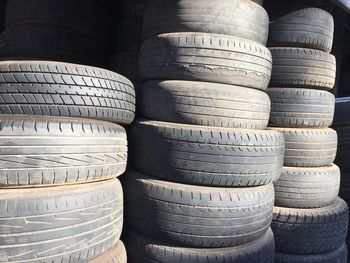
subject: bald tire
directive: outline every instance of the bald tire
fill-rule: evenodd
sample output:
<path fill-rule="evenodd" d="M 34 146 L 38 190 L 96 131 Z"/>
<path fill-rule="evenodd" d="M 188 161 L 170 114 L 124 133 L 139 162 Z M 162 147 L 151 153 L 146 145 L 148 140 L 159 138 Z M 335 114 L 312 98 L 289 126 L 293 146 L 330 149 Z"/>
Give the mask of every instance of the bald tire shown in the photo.
<path fill-rule="evenodd" d="M 127 263 L 127 255 L 125 247 L 122 241 L 120 239 L 115 246 L 115 247 L 103 254 L 99 257 L 91 261 L 88 262 L 90 263 Z"/>

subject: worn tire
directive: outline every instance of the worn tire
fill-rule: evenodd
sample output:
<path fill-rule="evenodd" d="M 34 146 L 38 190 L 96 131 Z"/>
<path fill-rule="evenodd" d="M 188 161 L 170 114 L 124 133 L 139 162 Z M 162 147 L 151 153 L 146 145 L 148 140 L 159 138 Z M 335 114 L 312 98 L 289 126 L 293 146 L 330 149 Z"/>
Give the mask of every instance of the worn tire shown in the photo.
<path fill-rule="evenodd" d="M 215 248 L 230 247 L 251 242 L 264 235 L 268 229 L 271 222 L 274 198 L 274 192 L 272 184 L 257 187 L 243 188 L 218 188 L 174 183 L 157 179 L 130 169 L 124 178 L 123 184 L 126 194 L 126 222 L 129 227 L 151 238 L 176 245 L 195 248 Z"/>
<path fill-rule="evenodd" d="M 315 49 L 327 52 L 329 53 L 332 49 L 334 29 L 334 21 L 332 15 L 322 9 L 316 8 L 306 8 L 286 15 L 270 23 L 269 36 L 268 45 L 272 47 L 297 47 Z"/>
<path fill-rule="evenodd" d="M 271 54 L 267 48 L 257 43 L 239 38 L 230 36 L 202 33 L 169 33 L 146 39 L 141 48 L 140 63 L 140 75 L 143 80 L 184 80 L 203 81 L 248 87 L 262 90 L 266 90 L 270 79 L 272 65 Z"/>
<path fill-rule="evenodd" d="M 350 165 L 349 161 L 350 151 L 350 126 L 348 127 L 337 127 L 335 128 L 338 134 L 338 142 L 339 140 L 337 154 L 335 162 L 342 170 L 343 171 L 350 172 Z"/>
<path fill-rule="evenodd" d="M 337 132 L 334 130 L 329 128 L 321 129 L 309 129 L 287 128 L 272 128 L 284 134 L 285 142 L 285 146 L 284 165 L 294 167 L 317 167 L 330 166 L 335 160 L 337 149 Z"/>
<path fill-rule="evenodd" d="M 338 198 L 334 204 L 325 207 L 312 209 L 299 209 L 275 207 L 273 221 L 271 225 L 275 237 L 276 251 L 278 252 L 290 254 L 318 254 L 327 253 L 335 250 L 342 246 L 346 238 L 348 227 L 348 222 L 349 218 L 347 205 L 344 200 Z"/>
<path fill-rule="evenodd" d="M 29 189 L 16 189 L 2 190 L 0 201 L 0 234 L 1 246 L 0 251 L 1 261 L 6 262 L 28 263 L 37 262 L 87 262 L 99 256 L 113 247 L 119 239 L 121 233 L 123 220 L 123 198 L 121 185 L 117 179 L 84 185 Z"/>
<path fill-rule="evenodd" d="M 274 254 L 274 240 L 272 231 L 270 230 L 263 236 L 255 241 L 244 245 L 226 248 L 199 249 L 194 248 L 180 247 L 150 239 L 135 232 L 128 229 L 126 236 L 126 243 L 129 249 L 128 252 L 129 263 L 151 263 L 155 262 L 170 263 L 223 263 L 269 263 L 273 262 Z"/>
<path fill-rule="evenodd" d="M 115 124 L 82 119 L 28 116 L 22 115 L 0 115 L 0 187 L 11 187 L 42 186 L 83 183 L 114 178 L 125 171 L 127 159 L 127 142 L 125 129 Z"/>
<path fill-rule="evenodd" d="M 135 113 L 135 92 L 132 83 L 124 77 L 113 72 L 106 70 L 87 66 L 57 62 L 35 61 L 2 61 L 0 65 L 0 114 L 21 114 L 78 117 L 91 118 L 109 121 L 127 125 L 133 121 Z"/>
<path fill-rule="evenodd" d="M 158 35 L 166 33 L 185 32 L 198 32 L 227 35 L 247 39 L 261 44 L 266 45 L 268 34 L 269 20 L 268 15 L 264 8 L 255 4 L 251 1 L 243 0 L 230 0 L 232 1 L 220 0 L 215 1 L 207 0 L 202 0 L 199 2 L 188 0 L 175 1 L 163 0 L 153 0 L 148 3 L 145 13 L 145 17 L 143 29 L 143 34 L 145 39 Z"/>
<path fill-rule="evenodd" d="M 274 183 L 275 191 L 275 206 L 294 208 L 315 208 L 328 206 L 334 203 L 338 196 L 340 184 L 340 169 L 335 165 L 332 166 L 309 168 L 284 167 L 278 181 Z"/>
<path fill-rule="evenodd" d="M 127 255 L 125 247 L 122 241 L 119 240 L 115 247 L 103 254 L 99 257 L 91 261 L 88 262 L 90 263 L 127 263 Z"/>
<path fill-rule="evenodd" d="M 139 120 L 134 123 L 130 130 L 131 152 L 131 161 L 136 168 L 150 175 L 172 181 L 191 184 L 214 186 L 255 186 L 267 184 L 277 180 L 282 169 L 284 148 L 284 139 L 282 134 L 276 131 L 231 129 L 177 124 L 153 121 L 147 121 Z"/>
<path fill-rule="evenodd" d="M 273 59 L 273 66 L 270 87 L 301 87 L 315 89 L 331 89 L 334 87 L 336 74 L 336 62 L 334 56 L 325 52 L 311 49 L 295 48 L 281 48 L 278 47 L 270 49 Z"/>
<path fill-rule="evenodd" d="M 322 128 L 331 126 L 334 115 L 335 99 L 334 95 L 326 91 L 309 89 L 289 88 L 269 88 L 268 93 L 270 95 L 271 105 L 270 126 L 275 127 L 302 128 Z"/>
<path fill-rule="evenodd" d="M 336 98 L 335 105 L 335 113 L 333 126 L 336 127 L 350 127 L 350 118 L 349 114 L 350 108 L 350 97 L 345 97 L 343 98 Z"/>
<path fill-rule="evenodd" d="M 182 81 L 173 81 L 151 81 L 144 83 L 141 92 L 141 111 L 143 116 L 149 119 L 170 122 L 198 125 L 237 128 L 258 129 L 265 129 L 268 123 L 270 112 L 270 100 L 268 95 L 262 91 L 229 85 L 204 82 Z"/>

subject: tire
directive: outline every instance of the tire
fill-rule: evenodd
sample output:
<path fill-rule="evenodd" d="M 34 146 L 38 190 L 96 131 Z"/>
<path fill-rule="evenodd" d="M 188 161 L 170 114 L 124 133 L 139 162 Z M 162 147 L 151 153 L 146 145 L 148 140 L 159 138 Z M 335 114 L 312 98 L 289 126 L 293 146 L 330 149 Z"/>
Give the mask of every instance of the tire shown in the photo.
<path fill-rule="evenodd" d="M 330 53 L 332 48 L 334 29 L 334 21 L 332 15 L 322 9 L 316 8 L 306 8 L 286 15 L 270 23 L 269 38 L 268 45 L 272 47 L 295 47 L 315 49 Z"/>
<path fill-rule="evenodd" d="M 0 235 L 2 245 L 0 251 L 2 261 L 7 262 L 27 263 L 36 262 L 79 262 L 87 262 L 99 256 L 113 247 L 117 242 L 121 234 L 123 217 L 123 199 L 121 185 L 117 179 L 83 185 L 54 187 L 50 188 L 2 190 L 0 205 L 0 218 L 1 222 Z"/>
<path fill-rule="evenodd" d="M 283 88 L 269 88 L 268 93 L 270 95 L 271 105 L 270 126 L 275 127 L 298 128 L 324 128 L 332 125 L 334 114 L 335 100 L 334 95 L 326 91 L 309 89 Z"/>
<path fill-rule="evenodd" d="M 336 98 L 335 107 L 335 113 L 333 126 L 336 127 L 346 127 L 346 126 L 350 127 L 350 119 L 349 115 L 350 107 L 350 97 L 345 97 L 343 98 Z"/>
<path fill-rule="evenodd" d="M 350 151 L 350 126 L 348 127 L 337 127 L 336 130 L 338 133 L 338 142 L 339 140 L 337 154 L 335 162 L 341 169 L 345 172 L 345 171 L 350 172 L 350 165 L 349 161 Z"/>
<path fill-rule="evenodd" d="M 274 128 L 272 129 L 284 134 L 285 142 L 285 148 L 284 165 L 292 167 L 316 167 L 331 166 L 335 159 L 337 150 L 337 133 L 335 130 L 327 128 L 323 129 L 308 129 L 286 128 Z"/>
<path fill-rule="evenodd" d="M 274 254 L 274 239 L 271 229 L 262 237 L 255 241 L 241 246 L 225 248 L 205 249 L 200 249 L 180 247 L 150 239 L 135 232 L 128 229 L 126 236 L 126 243 L 129 249 L 128 253 L 129 263 L 151 263 L 155 262 L 170 263 L 206 263 L 210 262 L 215 263 L 219 263 L 223 262 L 230 263 L 269 263 L 273 262 Z"/>
<path fill-rule="evenodd" d="M 88 262 L 90 263 L 127 263 L 127 255 L 125 247 L 122 241 L 119 240 L 116 246 L 104 254 L 97 258 L 91 261 Z"/>
<path fill-rule="evenodd" d="M 350 173 L 342 171 L 341 174 L 341 183 L 339 196 L 344 199 L 347 203 L 350 203 Z"/>
<path fill-rule="evenodd" d="M 203 0 L 199 2 L 188 0 L 175 1 L 161 0 L 151 0 L 146 7 L 143 34 L 145 39 L 166 33 L 185 32 L 198 32 L 215 34 L 219 34 L 237 37 L 254 41 L 262 45 L 266 45 L 268 35 L 269 19 L 268 15 L 264 8 L 255 4 L 250 1 L 242 0 L 231 0 L 233 1 L 218 0 L 214 2 L 209 0 Z"/>
<path fill-rule="evenodd" d="M 249 0 L 251 1 L 262 6 L 263 4 L 263 0 Z"/>
<path fill-rule="evenodd" d="M 176 245 L 195 248 L 217 248 L 230 247 L 245 244 L 253 241 L 264 235 L 268 229 L 271 222 L 274 198 L 274 193 L 272 184 L 257 187 L 245 188 L 220 188 L 197 186 L 169 182 L 157 179 L 131 169 L 126 175 L 123 183 L 126 194 L 126 222 L 129 227 L 151 238 Z"/>
<path fill-rule="evenodd" d="M 181 183 L 212 186 L 257 186 L 267 184 L 277 180 L 282 169 L 284 149 L 284 139 L 282 134 L 275 131 L 262 131 L 233 129 L 186 125 L 152 121 L 139 120 L 134 123 L 130 130 L 131 152 L 130 160 L 137 169 L 153 176 L 167 180 Z"/>
<path fill-rule="evenodd" d="M 0 115 L 0 156 L 1 160 L 0 179 L 0 187 L 4 188 L 44 186 L 84 183 L 115 178 L 125 172 L 127 159 L 127 142 L 125 129 L 115 124 L 82 119 L 64 118 L 42 117 L 19 115 Z"/>
<path fill-rule="evenodd" d="M 140 61 L 140 75 L 143 80 L 182 80 L 203 81 L 248 87 L 262 90 L 266 90 L 270 80 L 272 64 L 271 55 L 268 49 L 257 43 L 239 38 L 228 36 L 214 34 L 200 33 L 171 33 L 164 34 L 145 40 L 141 48 Z"/>
<path fill-rule="evenodd" d="M 296 87 L 316 89 L 332 89 L 335 83 L 336 69 L 336 62 L 334 56 L 325 52 L 311 49 L 295 48 L 270 48 L 273 59 L 273 64 L 272 75 L 270 85 L 272 87 Z"/>
<path fill-rule="evenodd" d="M 286 254 L 276 253 L 275 256 L 275 263 L 347 263 L 348 250 L 345 244 L 344 243 L 341 247 L 334 251 L 327 253 L 320 254 L 304 255 L 300 255 Z"/>
<path fill-rule="evenodd" d="M 342 246 L 346 238 L 348 227 L 348 208 L 346 202 L 339 198 L 334 204 L 325 207 L 313 209 L 299 209 L 275 207 L 273 221 L 271 225 L 275 237 L 276 251 L 282 253 L 303 255 L 304 254 L 318 254 L 327 253 L 335 250 Z"/>
<path fill-rule="evenodd" d="M 137 53 L 137 59 L 138 61 L 138 56 L 143 40 L 142 34 L 142 30 L 143 18 L 131 18 L 129 19 L 121 20 L 115 25 L 116 29 L 114 35 L 114 39 L 113 43 L 114 53 L 122 53 L 124 52 Z M 136 72 L 138 72 L 138 62 L 135 64 L 136 68 Z"/>
<path fill-rule="evenodd" d="M 110 71 L 87 66 L 57 62 L 35 61 L 2 61 L 0 65 L 0 114 L 21 114 L 78 117 L 91 118 L 115 122 L 121 124 L 128 124 L 133 121 L 135 113 L 135 92 L 133 86 L 129 80 L 124 77 Z"/>
<path fill-rule="evenodd" d="M 189 124 L 232 128 L 265 129 L 268 123 L 270 112 L 270 99 L 266 93 L 258 90 L 243 88 L 243 87 L 205 82 L 181 81 L 173 81 L 151 81 L 144 83 L 141 92 L 141 111 L 144 117 L 149 119 L 170 122 Z"/>
<path fill-rule="evenodd" d="M 313 168 L 308 168 L 284 167 L 279 180 L 274 183 L 275 191 L 275 204 L 276 206 L 292 208 L 317 208 L 332 205 L 336 200 L 338 196 L 340 184 L 340 169 L 335 165 L 330 166 Z"/>

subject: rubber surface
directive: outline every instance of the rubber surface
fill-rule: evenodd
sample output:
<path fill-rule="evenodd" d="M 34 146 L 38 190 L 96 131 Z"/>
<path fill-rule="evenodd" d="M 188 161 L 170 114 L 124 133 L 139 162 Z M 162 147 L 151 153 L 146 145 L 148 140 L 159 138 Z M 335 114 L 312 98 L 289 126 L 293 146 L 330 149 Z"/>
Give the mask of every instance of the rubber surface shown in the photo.
<path fill-rule="evenodd" d="M 127 263 L 127 255 L 125 247 L 122 241 L 119 240 L 115 247 L 103 254 L 99 257 L 91 261 L 88 262 L 90 263 Z"/>
<path fill-rule="evenodd" d="M 335 114 L 333 126 L 338 127 L 338 126 L 342 126 L 346 127 L 346 126 L 350 127 L 350 118 L 349 114 L 350 108 L 350 97 L 345 97 L 343 98 L 336 98 L 335 107 Z"/>
<path fill-rule="evenodd" d="M 197 186 L 169 182 L 154 178 L 134 170 L 129 170 L 123 180 L 123 185 L 126 193 L 126 224 L 138 232 L 157 240 L 181 246 L 196 248 L 217 248 L 230 247 L 251 242 L 264 235 L 268 229 L 271 222 L 274 198 L 274 193 L 272 184 L 257 187 L 245 188 L 221 188 Z"/>
<path fill-rule="evenodd" d="M 349 161 L 350 151 L 350 126 L 348 127 L 335 127 L 336 130 L 338 134 L 338 142 L 339 140 L 337 154 L 335 162 L 342 170 L 343 171 L 350 172 L 350 165 Z"/>
<path fill-rule="evenodd" d="M 207 262 L 218 263 L 226 262 L 229 263 L 269 263 L 273 262 L 274 252 L 274 241 L 272 231 L 270 230 L 262 237 L 257 240 L 247 244 L 235 247 L 223 248 L 201 249 L 179 247 L 154 240 L 148 238 L 130 230 L 126 233 L 126 240 L 128 248 L 129 262 L 132 263 L 137 263 L 141 262 L 146 263 L 160 262 L 165 263 L 209 263 Z"/>
<path fill-rule="evenodd" d="M 131 155 L 130 162 L 139 170 L 159 178 L 182 183 L 213 186 L 254 186 L 268 184 L 278 179 L 283 164 L 284 142 L 283 134 L 275 131 L 231 129 L 177 124 L 153 121 L 137 120 L 130 129 Z"/>
<path fill-rule="evenodd" d="M 341 184 L 339 196 L 345 200 L 348 204 L 350 201 L 350 173 L 348 172 L 342 171 L 341 174 Z"/>
<path fill-rule="evenodd" d="M 320 128 L 329 127 L 332 123 L 334 115 L 335 100 L 334 95 L 326 91 L 310 89 L 290 88 L 269 88 L 268 93 L 270 95 L 271 105 L 270 126 L 275 127 L 302 128 Z"/>
<path fill-rule="evenodd" d="M 123 199 L 121 185 L 117 179 L 86 185 L 31 189 L 1 190 L 0 205 L 0 237 L 1 241 L 0 260 L 4 262 L 28 263 L 51 262 L 86 262 L 99 256 L 113 247 L 119 239 L 121 233 L 123 220 Z"/>
<path fill-rule="evenodd" d="M 144 83 L 141 92 L 140 100 L 141 108 L 140 110 L 143 116 L 148 119 L 171 122 L 198 125 L 239 128 L 256 129 L 265 129 L 268 123 L 270 111 L 270 100 L 267 94 L 261 91 L 237 86 L 205 82 L 183 81 L 170 81 L 151 81 Z"/>
<path fill-rule="evenodd" d="M 268 49 L 257 43 L 239 38 L 235 37 L 214 34 L 200 33 L 169 33 L 146 39 L 141 48 L 140 61 L 140 75 L 143 80 L 183 80 L 204 81 L 218 83 L 235 85 L 265 90 L 270 80 L 272 64 L 271 54 Z"/>

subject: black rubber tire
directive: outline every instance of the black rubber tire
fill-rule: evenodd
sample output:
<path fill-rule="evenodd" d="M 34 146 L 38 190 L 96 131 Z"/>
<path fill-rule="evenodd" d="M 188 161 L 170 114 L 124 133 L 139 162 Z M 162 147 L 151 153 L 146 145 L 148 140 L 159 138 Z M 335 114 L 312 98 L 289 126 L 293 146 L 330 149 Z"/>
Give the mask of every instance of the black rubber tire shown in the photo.
<path fill-rule="evenodd" d="M 335 250 L 342 246 L 345 241 L 347 233 L 349 216 L 348 213 L 348 207 L 344 200 L 338 198 L 336 202 L 332 205 L 320 208 L 310 209 L 283 208 L 279 207 L 274 207 L 274 217 L 271 226 L 275 237 L 276 251 L 278 252 L 290 254 L 318 254 L 327 253 Z"/>
<path fill-rule="evenodd" d="M 347 247 L 344 243 L 341 247 L 334 251 L 327 253 L 320 254 L 304 255 L 283 254 L 279 253 L 275 253 L 275 259 L 274 263 L 347 263 L 348 251 Z"/>
<path fill-rule="evenodd" d="M 143 40 L 142 34 L 142 30 L 143 18 L 130 18 L 126 19 L 116 22 L 115 29 L 113 43 L 113 53 L 130 52 L 134 52 L 138 54 L 142 44 Z M 138 63 L 136 63 L 136 72 L 138 72 Z M 137 58 L 138 60 L 138 55 Z"/>
<path fill-rule="evenodd" d="M 315 89 L 331 89 L 334 87 L 336 74 L 336 64 L 335 57 L 332 55 L 322 51 L 310 49 L 296 48 L 281 48 L 277 47 L 275 48 L 270 48 L 273 59 L 273 64 L 272 75 L 270 85 L 272 87 L 301 87 Z"/>
<path fill-rule="evenodd" d="M 99 257 L 91 261 L 88 262 L 90 263 L 127 263 L 127 256 L 126 249 L 122 241 L 119 240 L 115 247 L 103 254 Z"/>
<path fill-rule="evenodd" d="M 350 172 L 350 165 L 349 161 L 350 151 L 350 126 L 348 127 L 337 127 L 335 128 L 338 134 L 338 147 L 337 154 L 335 162 L 341 169 L 341 170 L 345 172 L 345 171 Z"/>
<path fill-rule="evenodd" d="M 322 9 L 316 8 L 306 8 L 286 15 L 270 23 L 269 36 L 268 45 L 272 47 L 297 47 L 315 49 L 327 52 L 329 53 L 332 49 L 334 29 L 334 21 L 332 15 Z"/>
<path fill-rule="evenodd" d="M 0 178 L 0 188 L 11 187 L 42 186 L 83 183 L 115 178 L 125 172 L 127 159 L 127 141 L 125 129 L 118 125 L 110 123 L 83 119 L 27 116 L 23 115 L 0 115 L 0 157 L 1 161 Z"/>
<path fill-rule="evenodd" d="M 115 122 L 122 124 L 128 124 L 133 121 L 135 113 L 135 92 L 132 83 L 124 77 L 113 72 L 103 69 L 80 65 L 56 62 L 36 61 L 2 61 L 0 65 L 0 114 L 18 114 L 41 115 L 79 117 L 91 118 Z"/>
<path fill-rule="evenodd" d="M 114 1 L 115 5 L 116 3 L 116 8 L 120 11 L 119 14 L 120 20 L 130 19 L 139 18 L 143 18 L 144 16 L 146 5 L 147 0 L 123 0 L 119 1 Z"/>
<path fill-rule="evenodd" d="M 350 173 L 348 172 L 342 171 L 341 174 L 341 184 L 339 196 L 345 200 L 348 204 L 350 201 Z"/>
<path fill-rule="evenodd" d="M 269 228 L 272 216 L 274 197 L 273 184 L 256 187 L 244 188 L 218 188 L 174 183 L 157 179 L 133 170 L 129 170 L 123 180 L 124 189 L 127 194 L 125 198 L 126 224 L 138 232 L 157 240 L 181 246 L 196 248 L 215 248 L 230 247 L 245 244 L 253 241 L 264 235 Z"/>
<path fill-rule="evenodd" d="M 333 126 L 336 127 L 342 127 L 342 126 L 346 127 L 350 127 L 350 118 L 349 114 L 350 108 L 350 97 L 346 97 L 342 98 L 336 98 L 335 107 L 335 113 Z"/>
<path fill-rule="evenodd" d="M 309 168 L 283 167 L 281 175 L 278 181 L 274 183 L 275 191 L 275 206 L 294 208 L 315 208 L 328 206 L 334 203 L 338 196 L 340 184 L 340 169 L 335 165 L 330 166 L 313 168 Z"/>
<path fill-rule="evenodd" d="M 171 181 L 189 184 L 216 186 L 256 186 L 270 183 L 278 179 L 283 164 L 284 142 L 283 134 L 275 131 L 261 130 L 247 130 L 188 125 L 151 121 L 137 120 L 130 129 L 131 155 L 130 160 L 137 169 L 153 176 Z"/>
<path fill-rule="evenodd" d="M 146 39 L 141 48 L 140 61 L 140 75 L 143 80 L 184 80 L 203 81 L 248 87 L 262 90 L 266 90 L 270 80 L 272 64 L 271 54 L 267 48 L 257 43 L 239 38 L 230 36 L 202 33 L 169 33 Z"/>
<path fill-rule="evenodd" d="M 113 247 L 117 242 L 121 234 L 123 221 L 123 198 L 121 184 L 117 179 L 83 185 L 30 189 L 16 189 L 2 190 L 0 202 L 0 218 L 1 224 L 0 229 L 1 249 L 0 247 L 1 260 L 5 262 L 27 263 L 36 262 L 87 262 L 99 256 Z"/>
<path fill-rule="evenodd" d="M 166 33 L 185 32 L 198 32 L 227 35 L 251 40 L 266 46 L 268 36 L 269 18 L 265 9 L 251 1 L 243 0 L 233 0 L 229 1 L 223 0 L 218 0 L 214 1 L 208 0 L 202 0 L 199 2 L 191 0 L 182 0 L 178 1 L 170 0 L 151 0 L 148 4 L 146 9 L 143 30 L 143 34 L 145 39 L 158 35 Z"/>
<path fill-rule="evenodd" d="M 322 128 L 331 126 L 333 121 L 335 104 L 335 96 L 327 91 L 310 89 L 290 88 L 269 88 L 268 93 L 270 95 L 271 105 L 270 126 L 275 127 L 302 128 Z"/>
<path fill-rule="evenodd" d="M 266 234 L 257 240 L 247 244 L 239 246 L 226 248 L 198 249 L 194 248 L 180 247 L 150 239 L 135 232 L 128 229 L 126 236 L 126 243 L 129 249 L 128 252 L 129 263 L 152 263 L 156 262 L 169 263 L 223 263 L 272 263 L 274 256 L 274 240 L 272 231 L 268 230 Z"/>
<path fill-rule="evenodd" d="M 153 120 L 198 125 L 238 128 L 257 129 L 266 129 L 269 119 L 271 102 L 268 95 L 264 92 L 257 90 L 244 88 L 244 87 L 204 82 L 182 81 L 173 81 L 151 81 L 144 83 L 141 92 L 141 112 L 144 117 Z"/>
<path fill-rule="evenodd" d="M 321 129 L 309 129 L 287 128 L 272 128 L 284 134 L 285 140 L 285 146 L 284 165 L 292 167 L 317 167 L 330 166 L 335 160 L 337 149 L 337 132 L 334 130 L 329 128 Z"/>
<path fill-rule="evenodd" d="M 263 0 L 249 0 L 251 1 L 262 6 L 263 4 Z"/>

